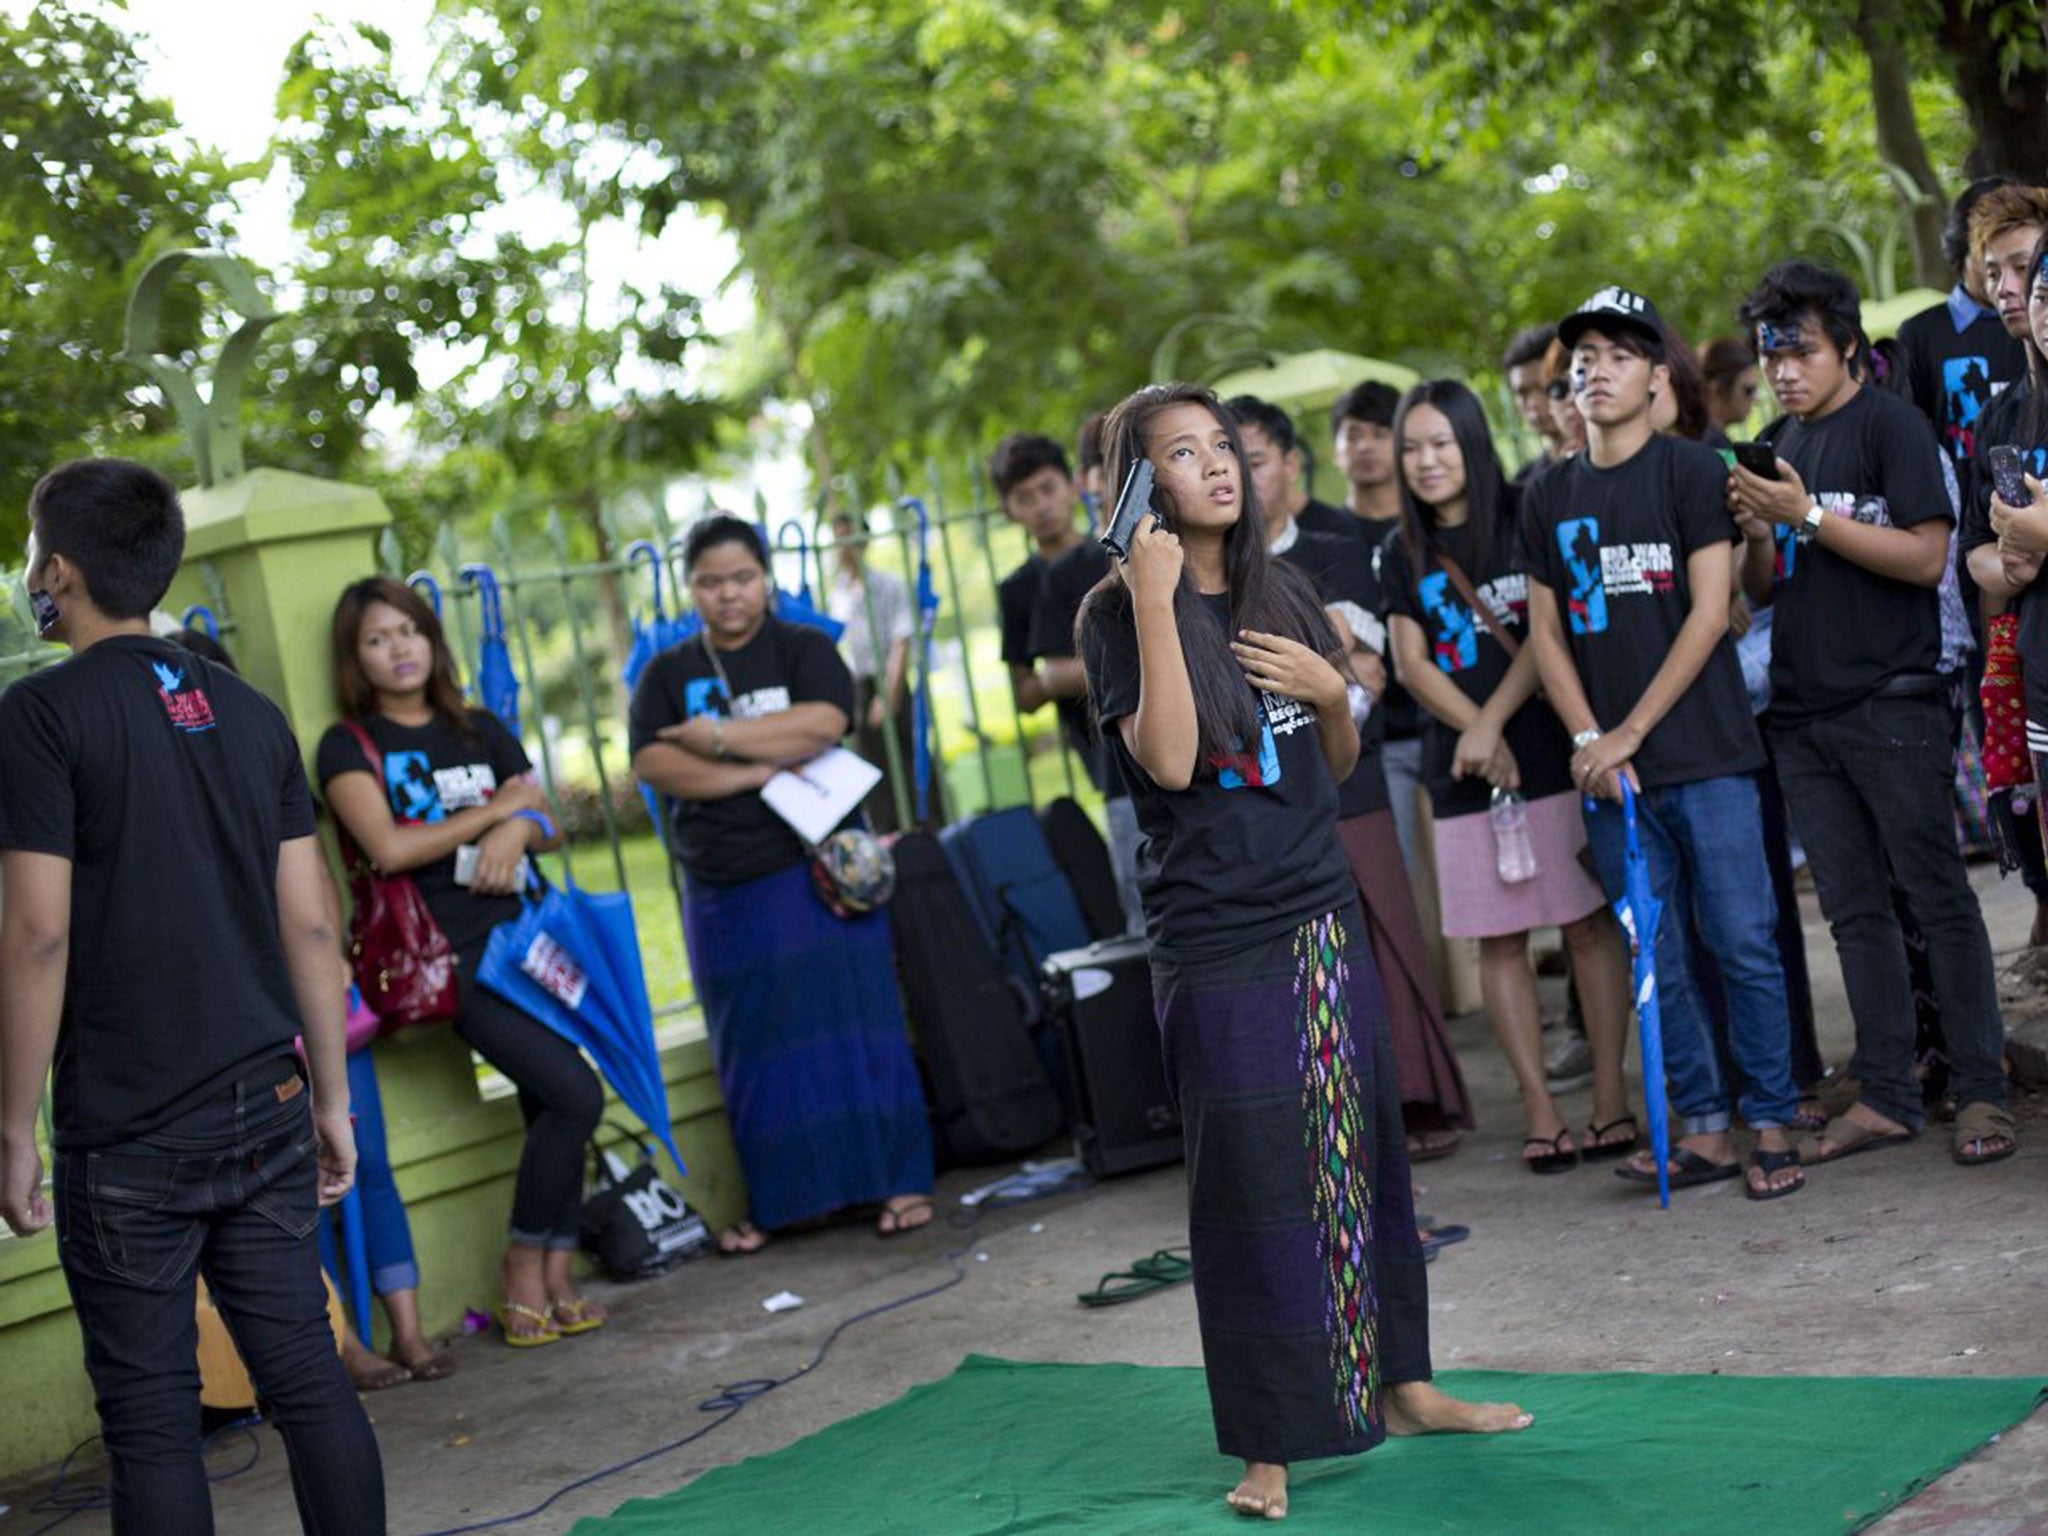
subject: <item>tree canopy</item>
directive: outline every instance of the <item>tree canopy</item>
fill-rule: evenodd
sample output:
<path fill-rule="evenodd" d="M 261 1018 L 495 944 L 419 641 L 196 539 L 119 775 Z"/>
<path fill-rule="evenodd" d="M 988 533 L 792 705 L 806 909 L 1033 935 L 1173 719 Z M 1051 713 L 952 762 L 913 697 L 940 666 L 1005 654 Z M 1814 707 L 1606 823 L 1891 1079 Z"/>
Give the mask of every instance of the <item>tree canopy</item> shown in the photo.
<path fill-rule="evenodd" d="M 400 79 L 387 36 L 325 23 L 294 47 L 278 89 L 277 157 L 293 186 L 299 254 L 272 279 L 293 319 L 272 330 L 255 383 L 249 458 L 376 482 L 404 514 L 409 555 L 421 554 L 437 525 L 510 505 L 563 507 L 585 543 L 605 548 L 617 491 L 743 445 L 745 419 L 769 396 L 806 406 L 818 480 L 873 486 L 884 469 L 960 462 L 1015 426 L 1068 435 L 1081 416 L 1159 372 L 1210 375 L 1251 353 L 1336 345 L 1436 372 L 1484 373 L 1510 334 L 1613 280 L 1643 286 L 1694 340 L 1728 328 L 1736 299 L 1769 261 L 1797 252 L 1843 264 L 1873 296 L 1928 278 L 1930 224 L 1965 172 L 2048 137 L 2041 0 L 1735 0 L 1712 8 L 1671 0 L 1618 9 L 1577 0 L 1377 0 L 1373 3 L 1133 0 L 579 0 L 440 0 L 431 18 L 437 62 L 424 83 Z M 114 22 L 60 0 L 0 28 L 0 150 L 8 159 L 0 209 L 14 254 L 0 289 L 0 341 L 39 359 L 0 383 L 1 537 L 38 468 L 68 452 L 125 445 L 173 458 L 153 392 L 114 358 L 127 285 L 160 248 L 232 242 L 238 170 L 182 139 Z M 715 341 L 704 333 L 700 294 L 603 278 L 592 241 L 621 225 L 658 235 L 687 207 L 724 221 L 758 315 L 751 331 Z M 188 347 L 207 339 L 202 305 L 179 317 Z"/>

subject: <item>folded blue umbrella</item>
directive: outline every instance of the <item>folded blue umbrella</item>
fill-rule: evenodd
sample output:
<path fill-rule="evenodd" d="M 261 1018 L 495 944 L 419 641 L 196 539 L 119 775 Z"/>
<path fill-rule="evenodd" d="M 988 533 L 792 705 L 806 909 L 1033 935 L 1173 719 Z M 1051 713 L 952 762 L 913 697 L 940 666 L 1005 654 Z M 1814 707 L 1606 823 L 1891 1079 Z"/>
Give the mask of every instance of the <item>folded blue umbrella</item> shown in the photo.
<path fill-rule="evenodd" d="M 1669 1127 L 1655 957 L 1655 945 L 1663 908 L 1653 895 L 1647 857 L 1640 846 L 1637 797 L 1624 775 L 1621 781 L 1625 830 L 1625 874 L 1623 899 L 1614 905 L 1632 939 L 1635 997 L 1638 1016 L 1645 1101 L 1651 1147 L 1657 1162 L 1660 1207 L 1669 1207 Z"/>
<path fill-rule="evenodd" d="M 515 736 L 519 735 L 519 683 L 510 658 L 504 630 L 501 599 L 496 575 L 486 564 L 465 564 L 458 574 L 479 592 L 481 626 L 476 684 L 478 700 Z"/>
<path fill-rule="evenodd" d="M 630 899 L 625 893 L 593 893 L 565 884 L 527 899 L 520 914 L 493 929 L 477 973 L 477 982 L 546 1025 L 588 1055 L 622 1101 L 670 1153 L 679 1174 L 687 1171 L 674 1141 Z"/>
<path fill-rule="evenodd" d="M 932 767 L 932 723 L 929 685 L 931 641 L 939 608 L 929 557 L 929 514 L 922 499 L 908 496 L 899 504 L 913 511 L 917 519 L 916 626 L 918 649 L 913 709 L 915 816 L 920 825 L 928 820 Z"/>

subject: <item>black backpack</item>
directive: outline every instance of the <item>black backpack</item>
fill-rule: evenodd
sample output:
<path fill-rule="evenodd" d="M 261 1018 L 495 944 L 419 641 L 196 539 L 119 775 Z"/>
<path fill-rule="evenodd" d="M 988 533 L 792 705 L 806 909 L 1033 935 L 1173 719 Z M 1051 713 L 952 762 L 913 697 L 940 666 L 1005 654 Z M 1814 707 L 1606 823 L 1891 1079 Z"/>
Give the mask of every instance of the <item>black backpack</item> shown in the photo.
<path fill-rule="evenodd" d="M 944 851 L 930 834 L 913 831 L 895 842 L 896 885 L 890 908 L 896 962 L 914 1042 L 925 1078 L 936 1151 L 947 1164 L 1000 1162 L 1034 1150 L 1061 1131 L 1064 1117 L 1013 990 L 988 942 Z"/>
<path fill-rule="evenodd" d="M 1039 812 L 1043 833 L 1055 860 L 1071 885 L 1092 938 L 1099 941 L 1123 936 L 1126 920 L 1108 847 L 1099 831 L 1074 799 L 1064 796 L 1052 800 Z"/>

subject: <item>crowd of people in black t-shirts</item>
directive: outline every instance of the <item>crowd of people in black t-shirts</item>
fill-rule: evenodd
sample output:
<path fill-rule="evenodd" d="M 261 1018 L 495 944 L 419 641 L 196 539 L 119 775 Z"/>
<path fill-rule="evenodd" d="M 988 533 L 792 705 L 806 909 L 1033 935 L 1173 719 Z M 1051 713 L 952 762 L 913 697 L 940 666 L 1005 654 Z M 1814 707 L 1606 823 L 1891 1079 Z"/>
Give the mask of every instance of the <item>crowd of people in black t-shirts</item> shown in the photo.
<path fill-rule="evenodd" d="M 1630 815 L 1665 915 L 1653 942 L 1678 1186 L 1744 1177 L 1755 1199 L 1796 1192 L 1807 1166 L 1913 1139 L 1932 1110 L 1947 1120 L 1958 1164 L 1994 1163 L 2015 1151 L 1989 942 L 1958 835 L 1966 827 L 2020 871 L 2040 904 L 2032 942 L 2048 940 L 2037 771 L 2048 737 L 2048 632 L 2029 597 L 2048 546 L 2048 378 L 2048 190 L 1997 177 L 1973 183 L 1951 209 L 1944 240 L 1956 281 L 1946 300 L 1874 344 L 1848 278 L 1810 261 L 1776 265 L 1739 304 L 1740 332 L 1695 351 L 1665 325 L 1649 295 L 1606 287 L 1561 321 L 1518 334 L 1502 362 L 1518 413 L 1543 449 L 1509 476 L 1479 398 L 1461 382 L 1359 383 L 1332 406 L 1326 443 L 1346 504 L 1314 498 L 1294 417 L 1251 396 L 1227 401 L 1271 555 L 1309 576 L 1339 646 L 1362 752 L 1340 788 L 1336 822 L 1387 1001 L 1410 1159 L 1450 1154 L 1471 1112 L 1444 1026 L 1429 933 L 1477 941 L 1480 992 L 1528 1117 L 1523 1161 L 1539 1174 L 1612 1158 L 1625 1179 L 1657 1180 L 1621 1077 L 1632 992 L 1627 938 L 1615 919 Z M 1107 803 L 1110 844 L 1134 930 L 1239 925 L 1261 905 L 1256 872 L 1279 851 L 1181 853 L 1147 823 L 1148 775 L 1120 758 L 1076 650 L 1077 616 L 1114 565 L 1075 514 L 1110 495 L 1100 414 L 1082 424 L 1074 460 L 1049 436 L 1006 437 L 988 465 L 1004 513 L 1031 536 L 1032 554 L 1000 584 L 1002 651 L 1020 712 L 1050 704 Z M 1838 947 L 1856 1031 L 1855 1100 L 1828 1117 L 1796 902 L 1803 862 Z M 1531 938 L 1561 933 L 1572 1020 L 1546 1053 Z M 1557 1094 L 1591 1083 L 1584 1131 L 1567 1125 Z M 1738 1120 L 1757 1135 L 1746 1164 L 1730 1136 Z"/>
<path fill-rule="evenodd" d="M 1406 1166 L 1455 1152 L 1473 1111 L 1444 1023 L 1434 940 L 1473 940 L 1485 1010 L 1523 1098 L 1525 1167 L 1543 1175 L 1602 1160 L 1642 1186 L 1660 1181 L 1622 1074 L 1631 1014 L 1630 939 L 1615 916 L 1637 848 L 1663 920 L 1634 938 L 1654 955 L 1674 1188 L 1738 1179 L 1757 1201 L 1797 1193 L 1809 1166 L 1913 1140 L 1938 1113 L 1961 1166 L 2014 1154 L 1991 947 L 1960 844 L 1958 806 L 1988 798 L 1989 835 L 2038 898 L 2033 943 L 2048 942 L 2040 785 L 2048 771 L 2048 608 L 2036 599 L 2048 529 L 2048 189 L 1992 177 L 1957 200 L 1944 238 L 1957 280 L 1945 301 L 1874 344 L 1848 278 L 1805 260 L 1772 266 L 1737 307 L 1741 333 L 1693 353 L 1640 291 L 1610 285 L 1508 349 L 1506 383 L 1544 450 L 1509 476 L 1480 398 L 1462 382 L 1359 383 L 1330 409 L 1327 443 L 1345 504 L 1315 500 L 1295 418 L 1267 401 L 1154 384 L 1082 425 L 1075 460 L 1051 437 L 1007 436 L 988 467 L 1002 507 L 1033 550 L 998 586 L 1002 655 L 1020 714 L 1050 706 L 1101 795 L 1127 927 L 1147 933 L 1166 1060 L 1190 1133 L 1193 1260 L 1220 1438 L 1248 1463 L 1239 1508 L 1283 1512 L 1287 1461 L 1364 1448 L 1388 1428 L 1521 1429 L 1512 1405 L 1461 1405 L 1428 1387 L 1426 1296 Z M 101 460 L 54 471 L 32 499 L 29 583 L 43 629 L 81 653 L 0 698 L 0 957 L 9 967 L 0 1211 L 18 1232 L 57 1221 L 114 1459 L 116 1511 L 196 1510 L 206 1497 L 182 1402 L 192 1271 L 203 1263 L 289 1439 L 308 1522 L 371 1530 L 383 1514 L 358 1474 L 376 1455 L 340 1371 L 319 1364 L 325 1307 L 297 1247 L 355 1174 L 333 910 L 303 771 L 279 713 L 222 666 L 152 637 L 147 623 L 183 552 L 175 494 L 141 466 Z M 834 601 L 893 612 L 856 672 L 821 633 L 775 617 L 767 547 L 750 523 L 717 515 L 692 530 L 684 559 L 701 630 L 645 670 L 630 710 L 634 772 L 660 796 L 686 892 L 686 937 L 751 1206 L 719 1246 L 750 1254 L 778 1231 L 855 1207 L 889 1237 L 931 1222 L 932 1146 L 882 920 L 820 901 L 808 846 L 761 798 L 769 777 L 863 728 L 878 742 L 903 698 L 909 602 L 848 558 Z M 379 870 L 408 873 L 458 960 L 457 1032 L 515 1083 L 527 1126 L 509 1217 L 500 1319 L 508 1342 L 532 1348 L 605 1324 L 572 1275 L 584 1154 L 603 1099 L 578 1051 L 475 979 L 480 953 L 560 836 L 516 737 L 462 699 L 438 617 L 404 583 L 373 577 L 346 589 L 333 618 L 338 725 L 318 743 L 317 782 L 335 818 Z M 1794 879 L 1802 859 L 1838 949 L 1856 1034 L 1854 1098 L 1826 1115 Z M 1153 510 L 1119 563 L 1082 526 L 1142 458 L 1158 477 Z M 421 1377 L 446 1372 L 408 1308 L 417 1273 L 401 1230 L 386 1273 L 400 1360 L 350 1359 Z M 1578 1039 L 1546 1054 L 1533 943 L 1557 931 Z M 55 1210 L 41 1192 L 33 1092 L 54 1056 Z M 1250 1150 L 1309 1146 L 1306 1180 Z M 1592 1088 L 1582 1129 L 1558 1105 L 1574 1077 Z M 1738 443 L 1756 416 L 1760 378 L 1779 414 Z M 1379 1340 L 1331 1322 L 1370 1314 L 1387 1324 Z"/>

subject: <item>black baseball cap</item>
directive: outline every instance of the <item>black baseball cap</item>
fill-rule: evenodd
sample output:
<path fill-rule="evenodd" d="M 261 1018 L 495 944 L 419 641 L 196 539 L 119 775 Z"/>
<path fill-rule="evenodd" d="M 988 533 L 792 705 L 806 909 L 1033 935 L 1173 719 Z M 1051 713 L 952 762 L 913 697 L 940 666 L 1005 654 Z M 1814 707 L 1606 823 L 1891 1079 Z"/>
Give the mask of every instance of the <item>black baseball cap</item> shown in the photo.
<path fill-rule="evenodd" d="M 1557 337 L 1567 350 L 1574 348 L 1585 331 L 1597 329 L 1610 334 L 1616 330 L 1633 330 L 1652 339 L 1661 349 L 1667 342 L 1667 333 L 1658 311 L 1648 298 L 1622 287 L 1610 285 L 1593 294 L 1579 308 L 1558 323 Z"/>

